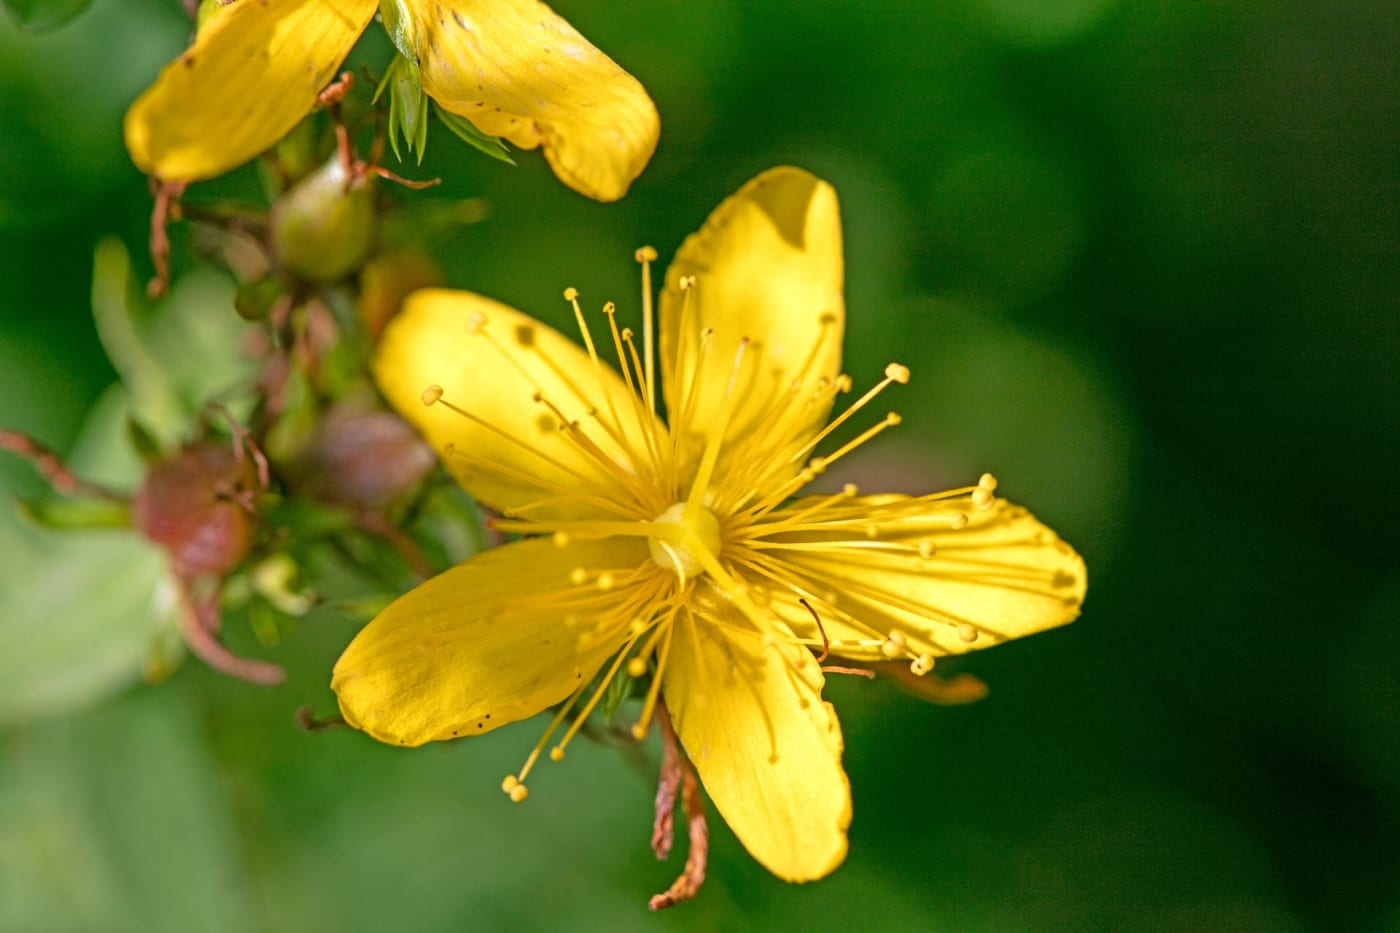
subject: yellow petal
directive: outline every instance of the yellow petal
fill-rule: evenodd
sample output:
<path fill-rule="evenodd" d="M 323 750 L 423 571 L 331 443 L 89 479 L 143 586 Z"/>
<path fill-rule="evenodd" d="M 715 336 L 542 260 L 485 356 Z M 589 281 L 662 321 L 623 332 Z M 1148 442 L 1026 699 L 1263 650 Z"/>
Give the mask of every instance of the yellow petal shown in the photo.
<path fill-rule="evenodd" d="M 716 808 L 752 856 L 781 879 L 797 882 L 815 880 L 831 872 L 843 861 L 847 848 L 846 831 L 851 818 L 850 786 L 840 762 L 843 746 L 839 722 L 830 704 L 821 700 L 822 675 L 810 653 L 800 646 L 767 644 L 763 636 L 741 628 L 742 619 L 718 621 L 686 615 L 678 621 L 663 689 L 678 735 Z"/>
<path fill-rule="evenodd" d="M 143 171 L 169 181 L 193 181 L 219 175 L 261 154 L 292 129 L 310 110 L 375 12 L 377 0 L 242 0 L 211 18 L 188 51 L 164 68 L 154 84 L 139 97 L 126 114 L 124 128 L 127 147 L 135 164 Z"/>
<path fill-rule="evenodd" d="M 479 129 L 528 150 L 540 146 L 556 175 L 568 186 L 599 201 L 620 199 L 651 158 L 659 137 L 659 116 L 641 84 L 543 3 L 533 0 L 398 0 L 405 40 L 417 55 L 423 89 L 446 109 L 467 118 Z"/>
<path fill-rule="evenodd" d="M 602 504 L 631 501 L 627 480 L 646 462 L 644 430 L 663 431 L 653 416 L 635 406 L 621 378 L 606 363 L 595 368 L 587 353 L 560 333 L 507 306 L 469 292 L 427 288 L 413 293 L 386 329 L 372 361 L 372 371 L 386 398 L 440 450 L 451 443 L 456 451 L 444 459 L 450 471 L 478 500 L 504 512 L 551 500 L 552 504 L 522 513 L 529 518 L 617 518 Z M 592 454 L 562 430 L 557 416 L 536 395 L 557 407 L 596 446 Z M 466 410 L 476 421 L 439 404 L 425 407 L 422 394 L 429 385 L 442 387 L 444 400 Z M 473 321 L 485 325 L 480 333 L 468 333 Z M 601 426 L 606 421 L 616 438 Z"/>
<path fill-rule="evenodd" d="M 335 666 L 332 683 L 347 723 L 384 742 L 408 746 L 480 733 L 532 715 L 564 699 L 593 676 L 605 659 L 619 648 L 627 631 L 627 619 L 614 620 L 614 632 L 595 633 L 591 620 L 612 611 L 627 594 L 622 588 L 606 593 L 570 583 L 572 570 L 636 566 L 646 555 L 646 545 L 633 541 L 576 542 L 560 549 L 550 539 L 534 539 L 494 548 L 424 583 L 390 605 L 353 640 Z M 570 626 L 561 603 L 566 599 L 577 620 Z"/>
<path fill-rule="evenodd" d="M 662 368 L 673 429 L 702 440 L 711 436 L 723 421 L 727 403 L 734 405 L 725 434 L 727 441 L 749 436 L 767 414 L 782 410 L 785 421 L 759 429 L 786 450 L 824 424 L 831 402 L 807 403 L 822 377 L 835 377 L 839 372 L 844 319 L 842 237 L 837 197 L 831 185 L 802 170 L 780 166 L 757 177 L 720 205 L 699 231 L 684 241 L 667 273 L 660 301 Z M 748 338 L 735 392 L 727 393 L 737 353 L 744 338 Z M 701 330 L 714 330 L 697 373 Z M 681 279 L 694 276 L 697 284 L 687 297 L 681 290 Z M 803 388 L 794 396 L 791 385 L 800 379 Z"/>
<path fill-rule="evenodd" d="M 1078 616 L 1088 583 L 1083 559 L 1066 543 L 1023 508 L 998 499 L 985 511 L 966 507 L 967 525 L 956 531 L 948 522 L 955 509 L 933 507 L 911 514 L 903 510 L 912 500 L 902 496 L 869 496 L 851 500 L 851 511 L 869 513 L 869 523 L 846 532 L 807 532 L 773 536 L 773 542 L 800 547 L 765 552 L 786 564 L 784 576 L 800 584 L 802 591 L 773 590 L 770 607 L 804 637 L 821 640 L 808 611 L 795 600 L 804 593 L 816 609 L 836 655 L 862 660 L 886 658 L 879 641 L 895 631 L 908 642 L 908 654 L 952 655 L 985 648 L 1071 622 Z M 929 558 L 916 553 L 893 553 L 867 546 L 878 542 L 932 550 Z M 788 507 L 800 511 L 807 499 Z"/>

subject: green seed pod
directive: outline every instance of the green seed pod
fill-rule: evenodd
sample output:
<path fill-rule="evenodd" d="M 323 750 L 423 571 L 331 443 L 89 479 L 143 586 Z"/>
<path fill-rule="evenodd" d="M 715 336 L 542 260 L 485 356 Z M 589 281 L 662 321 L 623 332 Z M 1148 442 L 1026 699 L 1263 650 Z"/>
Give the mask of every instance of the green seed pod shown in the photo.
<path fill-rule="evenodd" d="M 297 276 L 315 282 L 331 281 L 344 277 L 359 267 L 369 256 L 376 240 L 377 224 L 373 175 L 348 172 L 339 155 L 333 155 L 323 166 L 290 188 L 273 206 L 271 216 L 273 246 L 282 267 Z"/>

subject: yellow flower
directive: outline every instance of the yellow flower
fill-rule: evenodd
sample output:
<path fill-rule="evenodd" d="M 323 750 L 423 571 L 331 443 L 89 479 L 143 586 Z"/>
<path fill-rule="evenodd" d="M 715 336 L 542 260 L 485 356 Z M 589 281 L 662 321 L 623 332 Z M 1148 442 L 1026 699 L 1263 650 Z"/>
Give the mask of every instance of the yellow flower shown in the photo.
<path fill-rule="evenodd" d="M 387 398 L 443 450 L 448 468 L 471 493 L 506 517 L 496 527 L 531 537 L 486 552 L 418 587 L 389 607 L 357 636 L 336 665 L 333 683 L 346 721 L 382 741 L 408 746 L 479 733 L 564 704 L 524 770 L 506 779 L 506 790 L 522 800 L 526 773 L 557 728 L 575 718 L 550 755 L 557 759 L 614 677 L 652 678 L 634 734 L 642 736 L 662 694 L 680 738 L 714 804 L 753 856 L 780 878 L 798 882 L 824 876 L 843 860 L 851 811 L 838 718 L 821 696 L 825 652 L 863 664 L 900 659 L 925 674 L 938 657 L 989 646 L 1073 620 L 1087 585 L 1079 555 L 1023 509 L 996 497 L 990 475 L 972 486 L 926 496 L 864 495 L 848 484 L 840 493 L 794 498 L 811 479 L 899 419 L 892 414 L 822 456 L 812 454 L 881 390 L 910 376 L 900 364 L 828 424 L 833 401 L 852 384 L 839 370 L 844 315 L 841 233 L 835 191 L 798 168 L 763 173 L 725 202 L 679 250 L 661 293 L 659 347 L 651 327 L 649 248 L 642 251 L 644 300 L 642 344 L 607 305 L 601 340 L 595 340 L 570 289 L 585 347 L 501 304 L 463 291 L 420 290 L 386 331 L 373 367 Z M 669 424 L 657 417 L 657 358 Z M 603 361 L 603 343 L 619 361 L 620 373 Z"/>
<path fill-rule="evenodd" d="M 480 130 L 528 150 L 540 146 L 559 179 L 579 192 L 604 202 L 620 198 L 649 161 L 660 132 L 656 109 L 640 83 L 538 0 L 385 0 L 399 32 L 394 39 L 418 61 L 423 89 L 445 109 L 468 119 Z M 379 0 L 236 0 L 215 12 L 192 43 L 133 104 L 125 118 L 126 143 L 134 162 L 145 172 L 171 182 L 188 182 L 216 176 L 252 159 L 281 139 L 310 111 L 375 12 Z"/>

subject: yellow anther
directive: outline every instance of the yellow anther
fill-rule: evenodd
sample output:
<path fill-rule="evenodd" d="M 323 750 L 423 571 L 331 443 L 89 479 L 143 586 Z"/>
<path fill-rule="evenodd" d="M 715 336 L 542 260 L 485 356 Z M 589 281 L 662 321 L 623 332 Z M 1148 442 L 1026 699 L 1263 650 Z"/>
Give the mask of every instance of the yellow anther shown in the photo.
<path fill-rule="evenodd" d="M 634 257 L 637 262 L 651 262 L 657 259 L 657 252 L 652 246 L 643 246 L 635 251 Z"/>
<path fill-rule="evenodd" d="M 612 316 L 616 311 L 616 303 L 609 301 L 604 304 L 602 311 L 606 314 Z"/>
<path fill-rule="evenodd" d="M 568 533 L 563 531 L 556 531 L 552 536 L 552 540 L 554 545 L 559 548 L 567 547 L 570 543 L 570 537 Z"/>
<path fill-rule="evenodd" d="M 630 731 L 634 739 L 641 741 L 645 739 L 647 731 L 646 726 L 640 722 L 632 724 Z"/>
<path fill-rule="evenodd" d="M 488 320 L 485 314 L 480 311 L 473 311 L 467 316 L 466 325 L 466 330 L 469 335 L 479 335 L 484 329 Z"/>
<path fill-rule="evenodd" d="M 935 661 L 931 654 L 925 653 L 913 659 L 910 664 L 910 669 L 913 674 L 917 676 L 923 676 L 933 669 Z"/>
<path fill-rule="evenodd" d="M 577 288 L 573 287 L 567 287 L 563 293 L 564 299 L 571 302 L 577 299 L 579 294 Z"/>
<path fill-rule="evenodd" d="M 556 746 L 550 750 L 549 755 L 551 761 L 557 762 L 562 760 L 565 756 L 565 749 L 559 746 Z"/>
<path fill-rule="evenodd" d="M 601 572 L 597 578 L 596 583 L 598 589 L 605 592 L 611 590 L 615 585 L 615 578 L 613 574 L 609 572 Z"/>
<path fill-rule="evenodd" d="M 966 527 L 969 523 L 969 519 L 967 515 L 963 513 L 958 513 L 953 516 L 950 523 L 953 530 L 960 530 Z"/>
<path fill-rule="evenodd" d="M 520 786 L 520 782 L 517 776 L 513 774 L 508 774 L 503 780 L 501 786 L 502 791 L 508 794 L 514 790 L 517 786 Z"/>
<path fill-rule="evenodd" d="M 906 366 L 896 363 L 889 363 L 885 369 L 885 376 L 892 381 L 901 384 L 907 384 L 910 376 L 910 371 Z"/>
<path fill-rule="evenodd" d="M 421 394 L 422 403 L 426 406 L 431 406 L 440 400 L 445 393 L 442 387 L 434 384 L 426 387 Z"/>
<path fill-rule="evenodd" d="M 457 449 L 455 443 L 449 442 L 444 445 L 442 451 L 444 456 L 451 457 L 456 453 Z"/>
<path fill-rule="evenodd" d="M 976 627 L 969 623 L 963 623 L 958 626 L 957 632 L 960 639 L 965 643 L 973 643 L 978 639 L 979 633 Z"/>
<path fill-rule="evenodd" d="M 810 459 L 808 463 L 808 469 L 812 472 L 813 476 L 820 475 L 825 471 L 827 463 L 827 458 L 820 456 L 815 456 Z"/>
<path fill-rule="evenodd" d="M 634 657 L 628 660 L 627 669 L 628 675 L 634 678 L 639 678 L 647 674 L 648 666 L 646 659 L 642 657 Z"/>
<path fill-rule="evenodd" d="M 984 473 L 979 477 L 978 486 L 989 491 L 994 491 L 997 486 L 997 480 L 991 473 Z"/>
<path fill-rule="evenodd" d="M 839 393 L 849 392 L 853 386 L 853 381 L 849 375 L 842 373 L 837 376 L 836 383 L 836 388 Z"/>
<path fill-rule="evenodd" d="M 937 554 L 937 546 L 934 541 L 925 539 L 918 544 L 918 552 L 921 558 L 926 559 L 931 559 Z"/>
<path fill-rule="evenodd" d="M 633 619 L 629 625 L 629 633 L 635 636 L 640 635 L 646 631 L 647 627 L 647 621 L 639 617 Z"/>
<path fill-rule="evenodd" d="M 995 500 L 994 494 L 989 490 L 984 487 L 979 486 L 973 490 L 971 497 L 971 501 L 974 507 L 980 510 L 985 510 L 990 508 L 993 504 Z"/>
<path fill-rule="evenodd" d="M 695 287 L 696 283 L 696 276 L 683 276 L 679 278 L 678 283 L 679 288 L 683 291 L 689 290 Z"/>
<path fill-rule="evenodd" d="M 577 567 L 570 571 L 570 581 L 574 586 L 579 586 L 586 582 L 588 578 L 588 573 L 583 567 Z"/>
<path fill-rule="evenodd" d="M 843 485 L 842 494 L 847 497 L 854 497 L 858 495 L 859 491 L 857 485 L 853 483 L 847 483 Z"/>
<path fill-rule="evenodd" d="M 624 342 L 630 341 L 634 338 L 634 333 L 632 329 L 625 326 L 621 331 L 620 336 Z"/>
<path fill-rule="evenodd" d="M 902 423 L 902 417 L 897 413 L 891 412 L 886 415 L 885 424 L 889 426 L 896 426 Z"/>
<path fill-rule="evenodd" d="M 523 802 L 528 796 L 528 788 L 523 784 L 518 784 L 510 790 L 508 795 L 511 801 L 517 803 Z"/>
<path fill-rule="evenodd" d="M 895 659 L 905 654 L 907 647 L 907 641 L 902 632 L 896 630 L 890 632 L 887 638 L 881 646 L 881 652 L 886 658 Z"/>

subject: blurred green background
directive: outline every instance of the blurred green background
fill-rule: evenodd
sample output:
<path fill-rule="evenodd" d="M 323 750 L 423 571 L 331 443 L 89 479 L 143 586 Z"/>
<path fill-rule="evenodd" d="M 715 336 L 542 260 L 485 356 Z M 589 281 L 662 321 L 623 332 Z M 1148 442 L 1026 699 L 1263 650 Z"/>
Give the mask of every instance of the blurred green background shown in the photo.
<path fill-rule="evenodd" d="M 1092 582 L 1077 624 L 965 660 L 992 693 L 970 708 L 928 707 L 885 684 L 834 679 L 827 692 L 842 712 L 855 805 L 850 858 L 832 878 L 808 887 L 786 887 L 754 864 L 717 819 L 708 885 L 695 903 L 650 916 L 644 901 L 675 875 L 647 850 L 654 779 L 610 748 L 587 744 L 537 774 L 529 802 L 513 806 L 497 788 L 538 737 L 539 722 L 406 753 L 346 731 L 306 735 L 292 725 L 298 706 L 332 709 L 327 671 L 356 626 L 325 614 L 308 618 L 273 655 L 291 669 L 286 685 L 263 691 L 188 663 L 166 684 L 0 730 L 0 930 L 191 931 L 565 929 L 1400 930 L 1400 562 L 1396 558 L 1396 436 L 1400 418 L 1400 61 L 1393 11 L 1380 4 L 1062 0 L 673 2 L 560 0 L 555 7 L 647 85 L 664 118 L 657 157 L 623 203 L 598 206 L 561 187 L 534 153 L 512 168 L 476 156 L 438 130 L 421 173 L 447 179 L 437 196 L 488 197 L 494 215 L 442 245 L 449 279 L 563 324 L 562 287 L 636 311 L 635 246 L 652 242 L 664 259 L 722 198 L 766 166 L 794 162 L 833 181 L 843 201 L 848 261 L 848 369 L 861 386 L 896 358 L 915 372 L 894 403 L 906 420 L 836 478 L 917 491 L 963 483 L 985 469 L 1084 553 Z M 115 233 L 143 266 L 148 193 L 120 146 L 121 113 L 189 32 L 174 0 L 97 0 L 89 13 L 47 37 L 26 37 L 0 15 L 0 423 L 66 448 L 87 408 L 115 377 L 93 333 L 89 294 L 94 244 Z M 100 638 L 105 602 L 78 589 L 53 618 Z M 0 477 L 22 493 L 36 490 L 31 472 L 6 459 Z M 0 579 L 12 598 L 36 570 L 10 566 Z"/>

